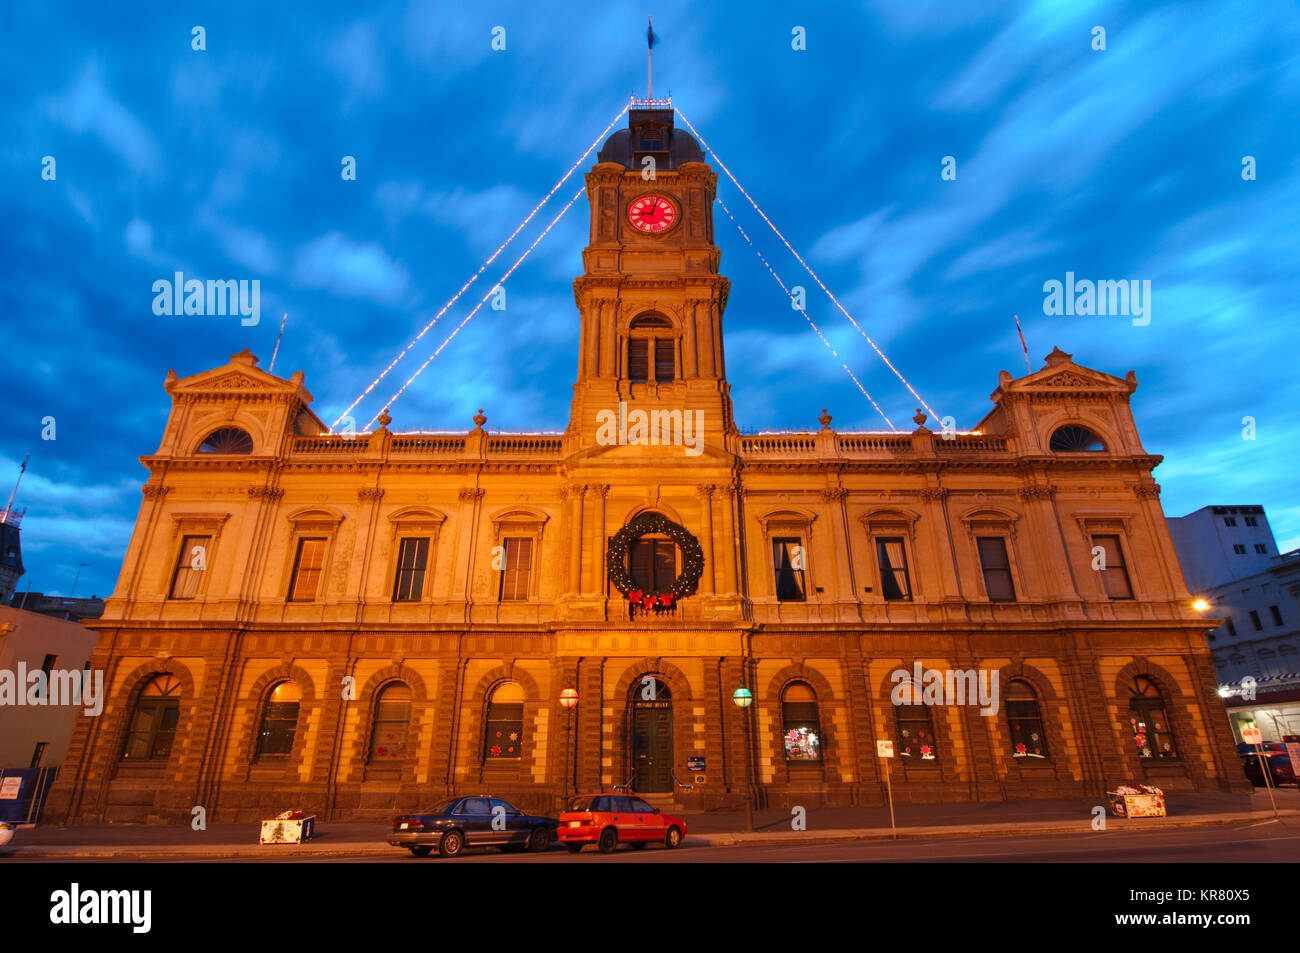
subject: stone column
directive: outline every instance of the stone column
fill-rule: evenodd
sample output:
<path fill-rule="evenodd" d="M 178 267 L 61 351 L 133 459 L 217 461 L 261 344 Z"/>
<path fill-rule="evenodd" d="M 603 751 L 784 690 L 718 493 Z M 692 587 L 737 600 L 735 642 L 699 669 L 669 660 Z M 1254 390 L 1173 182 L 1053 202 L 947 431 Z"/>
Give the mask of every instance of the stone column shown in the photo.
<path fill-rule="evenodd" d="M 717 561 L 713 543 L 712 524 L 712 495 L 716 487 L 702 484 L 697 487 L 700 500 L 700 531 L 702 547 L 705 554 L 705 566 L 699 584 L 699 594 L 710 595 L 715 591 L 715 566 Z"/>
<path fill-rule="evenodd" d="M 699 356 L 700 364 L 698 371 L 699 375 L 709 377 L 716 376 L 713 360 L 714 354 L 714 348 L 710 340 L 706 325 L 710 321 L 704 302 L 697 302 L 693 309 L 694 314 L 693 319 L 696 326 L 697 336 L 697 352 Z"/>
<path fill-rule="evenodd" d="M 617 376 L 618 359 L 617 354 L 617 337 L 615 331 L 617 304 L 612 300 L 605 300 L 603 304 L 601 315 L 600 364 L 600 377 L 612 377 Z"/>
<path fill-rule="evenodd" d="M 572 507 L 570 519 L 571 533 L 570 539 L 571 543 L 569 573 L 570 585 L 566 590 L 574 594 L 580 594 L 582 590 L 583 507 L 586 485 L 573 484 L 568 487 Z"/>
<path fill-rule="evenodd" d="M 683 349 L 683 378 L 690 379 L 698 377 L 697 331 L 695 318 L 696 306 L 695 302 L 688 302 L 686 307 L 687 317 L 684 322 L 685 330 Z"/>
<path fill-rule="evenodd" d="M 723 512 L 721 523 L 722 532 L 728 537 L 723 544 L 723 593 L 734 594 L 739 592 L 736 571 L 736 550 L 738 539 L 735 523 L 735 495 L 739 490 L 739 483 L 733 480 L 723 488 L 722 501 Z"/>
<path fill-rule="evenodd" d="M 589 487 L 594 499 L 594 515 L 593 524 L 589 533 L 591 550 L 585 589 L 586 593 L 604 593 L 604 581 L 601 570 L 605 568 L 604 558 L 606 549 L 605 528 L 605 504 L 610 485 L 598 484 Z"/>

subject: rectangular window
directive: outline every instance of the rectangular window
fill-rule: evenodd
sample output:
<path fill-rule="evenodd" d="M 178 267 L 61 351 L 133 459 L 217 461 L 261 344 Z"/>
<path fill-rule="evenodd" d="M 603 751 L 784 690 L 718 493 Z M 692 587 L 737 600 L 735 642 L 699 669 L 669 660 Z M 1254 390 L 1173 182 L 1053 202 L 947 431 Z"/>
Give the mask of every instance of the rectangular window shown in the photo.
<path fill-rule="evenodd" d="M 1254 544 L 1254 550 L 1256 554 L 1267 554 L 1267 549 L 1265 544 Z"/>
<path fill-rule="evenodd" d="M 323 570 L 327 540 L 323 538 L 304 538 L 299 540 L 291 580 L 289 601 L 298 601 L 309 602 L 316 599 Z"/>
<path fill-rule="evenodd" d="M 523 601 L 528 599 L 532 557 L 533 540 L 529 538 L 507 538 L 502 541 L 504 548 L 504 562 L 501 577 L 501 586 L 500 601 Z"/>
<path fill-rule="evenodd" d="M 774 562 L 776 577 L 776 593 L 778 601 L 804 601 L 806 597 L 804 570 L 804 550 L 800 538 L 781 538 L 773 540 Z"/>
<path fill-rule="evenodd" d="M 1230 636 L 1236 636 L 1237 634 L 1233 620 L 1229 616 L 1225 621 L 1226 630 Z"/>
<path fill-rule="evenodd" d="M 646 593 L 663 592 L 672 585 L 677 575 L 676 560 L 676 545 L 673 541 L 664 539 L 641 538 L 636 540 L 631 544 L 629 552 L 629 573 L 637 588 Z"/>
<path fill-rule="evenodd" d="M 1225 526 L 1232 527 L 1236 527 L 1236 522 L 1235 518 L 1231 517 L 1225 517 L 1224 522 Z"/>
<path fill-rule="evenodd" d="M 519 759 L 522 755 L 523 703 L 493 703 L 489 706 L 486 725 L 485 744 L 485 759 Z"/>
<path fill-rule="evenodd" d="M 648 338 L 630 338 L 628 344 L 628 380 L 644 382 L 649 380 L 649 346 L 650 342 Z"/>
<path fill-rule="evenodd" d="M 48 742 L 40 742 L 35 745 L 33 756 L 28 768 L 40 768 L 46 751 L 48 747 Z"/>
<path fill-rule="evenodd" d="M 655 344 L 655 379 L 659 382 L 671 382 L 675 376 L 675 341 L 671 339 L 656 339 Z"/>
<path fill-rule="evenodd" d="M 1256 517 L 1251 516 L 1247 516 L 1245 519 L 1245 525 L 1251 527 L 1257 526 L 1257 521 Z"/>
<path fill-rule="evenodd" d="M 1246 554 L 1246 549 L 1244 544 L 1234 544 L 1234 553 L 1239 555 Z"/>
<path fill-rule="evenodd" d="M 1250 610 L 1249 614 L 1255 630 L 1257 631 L 1262 630 L 1263 626 L 1259 613 L 1255 610 Z"/>
<path fill-rule="evenodd" d="M 397 573 L 393 601 L 418 601 L 422 598 L 423 585 L 427 566 L 429 538 L 403 538 L 400 542 Z"/>
<path fill-rule="evenodd" d="M 990 601 L 1000 601 L 1015 602 L 1014 588 L 1005 541 L 1002 537 L 981 537 L 976 539 L 987 593 Z"/>
<path fill-rule="evenodd" d="M 1132 599 L 1133 594 L 1123 557 L 1118 535 L 1093 535 L 1092 540 L 1094 549 L 1099 548 L 1103 550 L 1103 561 L 1100 569 L 1106 594 L 1111 600 Z"/>
<path fill-rule="evenodd" d="M 1282 626 L 1284 623 L 1278 606 L 1272 604 L 1269 609 L 1272 619 L 1274 625 L 1278 626 Z"/>
<path fill-rule="evenodd" d="M 182 540 L 172 584 L 170 598 L 175 599 L 191 599 L 196 597 L 207 563 L 207 558 L 211 540 L 211 536 L 186 535 Z"/>
<path fill-rule="evenodd" d="M 906 559 L 903 538 L 881 538 L 877 540 L 877 554 L 881 572 L 882 594 L 886 600 L 899 600 L 910 601 L 912 597 Z"/>

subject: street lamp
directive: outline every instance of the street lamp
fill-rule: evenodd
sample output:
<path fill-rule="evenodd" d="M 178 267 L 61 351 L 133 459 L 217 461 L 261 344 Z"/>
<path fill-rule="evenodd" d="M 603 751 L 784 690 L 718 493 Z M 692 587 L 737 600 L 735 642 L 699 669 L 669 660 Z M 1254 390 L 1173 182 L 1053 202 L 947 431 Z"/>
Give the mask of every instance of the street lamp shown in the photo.
<path fill-rule="evenodd" d="M 79 564 L 72 588 L 69 594 L 69 598 L 72 598 L 75 593 L 75 589 L 78 581 L 79 581 L 79 576 L 82 568 L 85 568 L 88 564 L 84 562 Z"/>
<path fill-rule="evenodd" d="M 572 743 L 574 714 L 579 698 L 577 691 L 573 688 L 566 688 L 561 691 L 559 699 L 561 705 L 569 714 L 566 725 L 566 748 L 572 748 L 572 784 L 573 790 L 576 794 L 576 748 Z M 566 778 L 565 790 L 561 793 L 566 794 L 571 793 L 567 790 L 569 786 Z"/>
<path fill-rule="evenodd" d="M 732 697 L 733 703 L 745 712 L 745 727 L 747 766 L 747 789 L 745 802 L 746 822 L 746 832 L 754 831 L 753 822 L 753 801 L 755 793 L 753 770 L 752 733 L 749 718 L 749 711 L 753 701 L 752 691 L 743 686 L 735 690 Z"/>

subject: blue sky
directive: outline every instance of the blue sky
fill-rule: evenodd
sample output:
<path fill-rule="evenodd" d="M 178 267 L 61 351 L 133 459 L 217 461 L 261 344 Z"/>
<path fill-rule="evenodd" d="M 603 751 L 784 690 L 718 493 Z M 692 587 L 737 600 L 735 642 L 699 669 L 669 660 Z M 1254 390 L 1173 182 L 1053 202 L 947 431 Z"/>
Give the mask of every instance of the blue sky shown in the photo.
<path fill-rule="evenodd" d="M 1169 516 L 1214 503 L 1263 503 L 1283 549 L 1300 546 L 1300 504 L 1294 494 L 1300 163 L 1300 23 L 1295 3 L 828 4 L 811 11 L 780 3 L 698 4 L 243 3 L 3 5 L 5 97 L 0 113 L 1 284 L 7 353 L 0 416 L 0 473 L 5 495 L 25 451 L 33 454 L 20 494 L 27 588 L 66 594 L 82 561 L 78 595 L 111 592 L 140 502 L 141 456 L 156 449 L 169 408 L 162 378 L 216 367 L 247 346 L 268 365 L 281 312 L 291 314 L 275 370 L 303 370 L 319 416 L 333 421 L 500 243 L 645 82 L 644 14 L 656 14 L 655 94 L 669 94 L 783 232 L 932 407 L 969 428 L 986 413 L 999 370 L 1025 371 L 1011 315 L 1019 313 L 1035 369 L 1057 344 L 1091 368 L 1140 379 L 1133 405 L 1146 448 L 1167 458 L 1155 472 Z M 494 428 L 563 429 L 576 367 L 577 320 L 571 290 L 586 235 L 586 202 L 579 202 L 509 281 L 506 311 L 481 310 L 393 407 L 394 429 L 465 428 L 480 405 Z M 809 428 L 827 406 L 840 430 L 885 426 L 720 211 L 715 226 L 732 292 L 725 320 L 727 360 L 738 424 L 747 428 Z M 179 270 L 192 277 L 261 280 L 261 323 L 247 328 L 234 317 L 154 316 L 152 283 Z M 1042 283 L 1065 276 L 1152 281 L 1152 320 L 1044 315 Z M 915 401 L 819 292 L 811 291 L 808 311 L 896 425 L 909 427 Z M 357 411 L 362 424 L 440 343 L 580 184 L 581 171 Z M 812 283 L 724 176 L 718 192 L 787 283 Z M 342 156 L 356 156 L 357 180 L 341 179 Z M 956 157 L 957 180 L 941 180 L 941 158 Z M 206 51 L 190 48 L 194 25 L 206 28 Z M 1242 417 L 1256 418 L 1257 440 L 1242 440 Z M 1092 27 L 1106 28 L 1106 51 L 1092 49 Z M 1257 180 L 1242 180 L 1245 155 L 1256 157 Z M 505 27 L 506 50 L 491 50 L 493 27 Z M 44 417 L 56 418 L 56 440 L 40 439 Z M 806 28 L 806 50 L 792 50 L 793 27 Z M 55 157 L 56 179 L 42 180 L 42 157 Z"/>

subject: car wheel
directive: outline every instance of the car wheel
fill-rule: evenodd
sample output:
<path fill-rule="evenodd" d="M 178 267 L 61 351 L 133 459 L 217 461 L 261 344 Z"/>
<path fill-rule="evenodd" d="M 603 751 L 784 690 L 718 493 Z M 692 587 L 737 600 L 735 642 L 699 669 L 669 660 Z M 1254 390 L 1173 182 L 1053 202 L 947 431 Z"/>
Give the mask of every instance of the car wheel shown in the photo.
<path fill-rule="evenodd" d="M 418 857 L 426 857 L 431 853 L 432 847 L 425 845 L 420 846 L 412 846 L 408 848 L 413 856 Z"/>
<path fill-rule="evenodd" d="M 550 847 L 550 835 L 548 830 L 542 827 L 538 827 L 533 830 L 529 838 L 527 846 L 529 851 L 538 852 L 544 852 Z"/>
<path fill-rule="evenodd" d="M 580 852 L 585 845 L 581 844 L 566 844 L 565 846 L 567 851 L 572 854 L 576 854 Z"/>
<path fill-rule="evenodd" d="M 665 846 L 670 849 L 675 849 L 680 846 L 682 838 L 680 829 L 675 826 L 671 826 L 667 832 L 665 839 Z"/>
<path fill-rule="evenodd" d="M 618 842 L 618 834 L 615 828 L 609 827 L 601 832 L 598 844 L 598 848 L 601 853 L 611 853 L 616 849 Z"/>
<path fill-rule="evenodd" d="M 446 833 L 442 838 L 439 849 L 440 855 L 444 857 L 454 857 L 458 856 L 462 853 L 464 846 L 464 836 L 458 831 L 453 830 Z"/>

